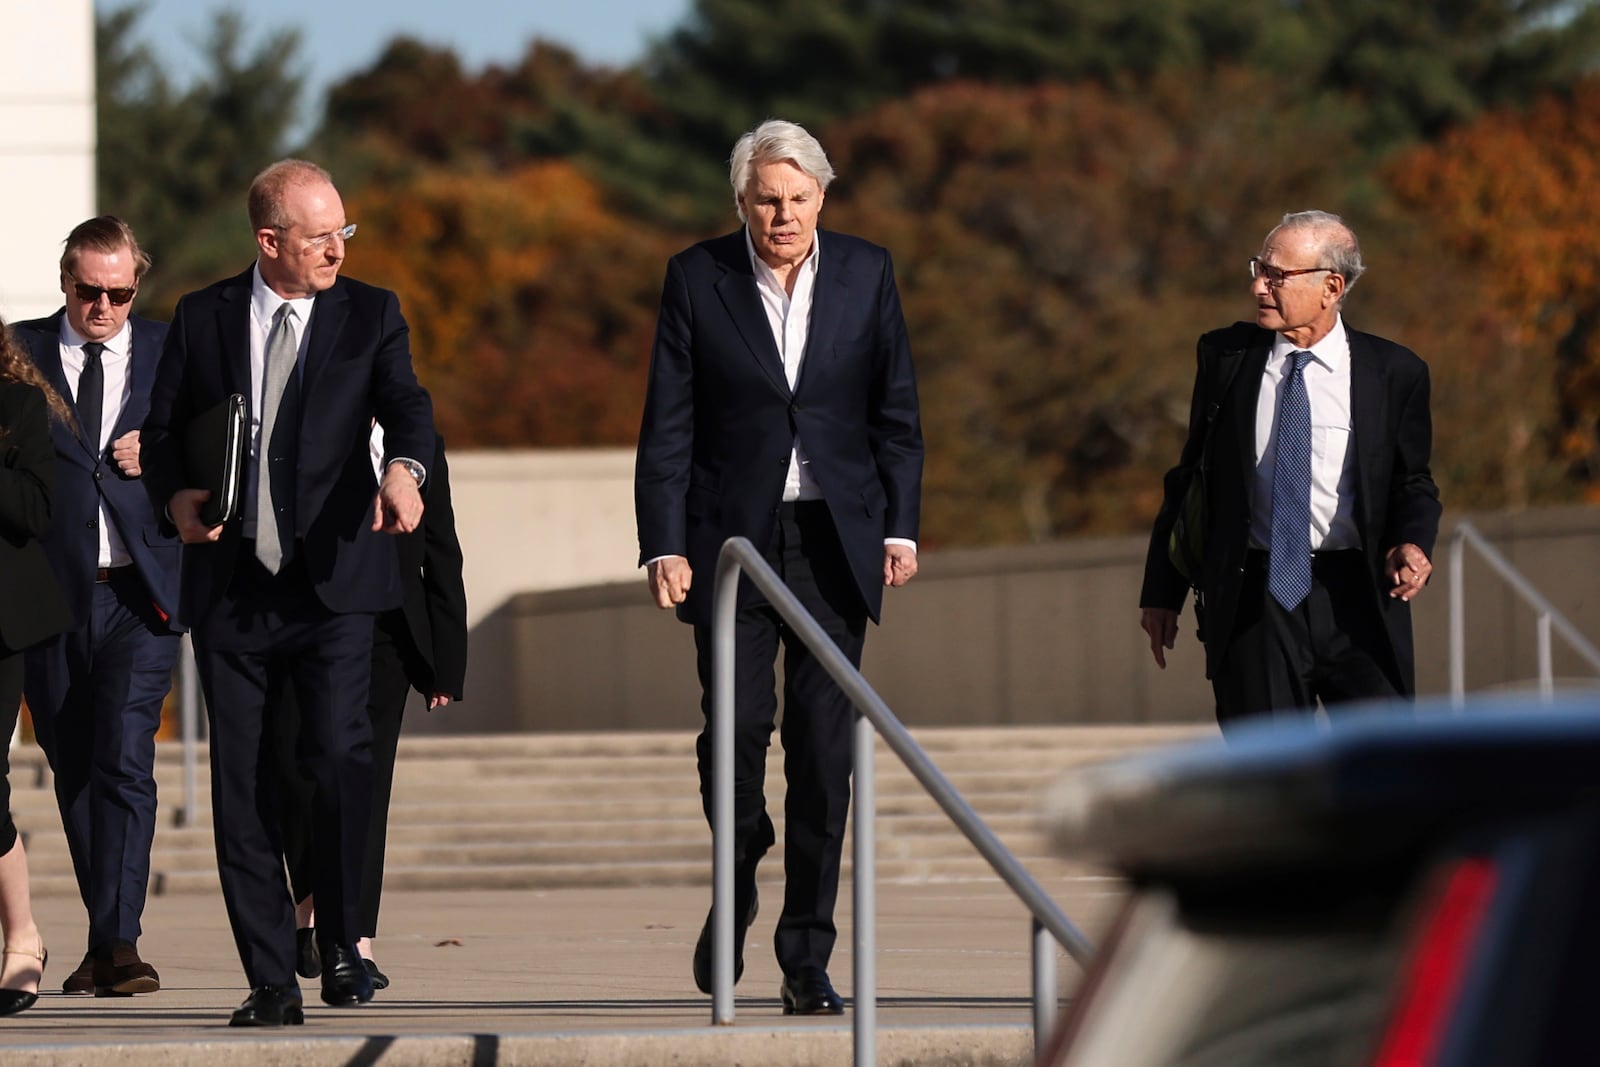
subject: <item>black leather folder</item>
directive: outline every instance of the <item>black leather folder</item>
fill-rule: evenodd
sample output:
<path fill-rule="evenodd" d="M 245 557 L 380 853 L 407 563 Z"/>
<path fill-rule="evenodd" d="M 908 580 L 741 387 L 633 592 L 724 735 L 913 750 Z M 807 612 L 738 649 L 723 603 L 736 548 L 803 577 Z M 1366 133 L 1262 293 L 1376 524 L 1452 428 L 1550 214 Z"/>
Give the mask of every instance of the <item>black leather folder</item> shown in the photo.
<path fill-rule="evenodd" d="M 194 418 L 187 429 L 184 442 L 187 487 L 208 490 L 211 498 L 202 504 L 199 514 L 200 520 L 210 526 L 222 524 L 236 517 L 241 510 L 247 443 L 245 396 L 236 393 Z"/>

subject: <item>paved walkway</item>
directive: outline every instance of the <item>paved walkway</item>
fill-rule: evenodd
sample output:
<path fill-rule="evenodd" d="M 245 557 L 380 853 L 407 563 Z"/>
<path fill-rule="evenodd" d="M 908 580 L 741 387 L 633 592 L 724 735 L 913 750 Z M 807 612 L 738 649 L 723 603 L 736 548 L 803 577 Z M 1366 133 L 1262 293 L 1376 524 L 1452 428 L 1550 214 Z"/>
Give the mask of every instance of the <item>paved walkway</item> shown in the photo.
<path fill-rule="evenodd" d="M 151 898 L 140 948 L 163 976 L 161 993 L 125 999 L 69 997 L 53 992 L 81 956 L 85 922 L 77 902 L 62 897 L 36 901 L 36 913 L 52 953 L 43 996 L 30 1012 L 0 1021 L 0 1061 L 10 1067 L 52 1064 L 181 1067 L 191 1064 L 464 1064 L 801 1064 L 850 1063 L 849 1019 L 787 1019 L 781 1015 L 770 939 L 777 908 L 764 911 L 751 935 L 734 1028 L 710 1027 L 710 1000 L 691 986 L 688 960 L 710 897 L 703 887 L 596 890 L 413 892 L 386 895 L 376 956 L 394 983 L 368 1006 L 334 1010 L 319 1003 L 316 981 L 305 981 L 307 1025 L 271 1032 L 231 1030 L 226 1017 L 246 993 L 219 894 L 181 894 Z M 1023 907 L 995 880 L 879 886 L 879 1062 L 968 1064 L 1027 1063 L 1030 1048 L 1029 921 Z M 1121 894 L 1117 882 L 1088 873 L 1046 883 L 1069 916 L 1093 937 L 1105 927 Z M 841 932 L 831 975 L 844 996 L 851 996 L 849 884 L 841 890 Z M 1078 979 L 1078 967 L 1063 955 L 1060 984 L 1067 992 Z M 778 887 L 762 883 L 767 900 L 778 900 Z"/>

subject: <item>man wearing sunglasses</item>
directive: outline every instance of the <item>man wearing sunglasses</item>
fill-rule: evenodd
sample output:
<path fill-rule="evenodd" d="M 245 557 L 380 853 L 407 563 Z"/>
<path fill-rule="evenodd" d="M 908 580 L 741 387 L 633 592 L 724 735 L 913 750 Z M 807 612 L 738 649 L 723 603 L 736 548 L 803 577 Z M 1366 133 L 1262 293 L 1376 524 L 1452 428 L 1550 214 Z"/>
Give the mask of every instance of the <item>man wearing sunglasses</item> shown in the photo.
<path fill-rule="evenodd" d="M 1249 263 L 1255 320 L 1201 336 L 1187 439 L 1178 465 L 1167 476 L 1165 498 L 1154 526 L 1144 574 L 1141 623 L 1159 667 L 1176 640 L 1179 613 L 1192 585 L 1219 721 L 1225 726 L 1242 717 L 1330 707 L 1356 700 L 1413 695 L 1414 667 L 1409 605 L 1429 579 L 1442 505 L 1429 468 L 1431 445 L 1430 381 L 1427 364 L 1403 346 L 1347 327 L 1341 313 L 1347 296 L 1364 269 L 1355 233 L 1338 217 L 1318 210 L 1287 214 Z M 1185 577 L 1177 564 L 1191 559 L 1171 536 L 1193 479 L 1202 478 L 1204 551 Z"/>
<path fill-rule="evenodd" d="M 140 434 L 167 326 L 129 313 L 149 261 L 128 224 L 113 216 L 102 216 L 82 222 L 67 236 L 60 267 L 65 306 L 51 317 L 18 324 L 17 334 L 56 391 L 73 402 L 76 425 L 51 424 L 57 460 L 52 524 L 43 544 L 74 613 L 76 627 L 26 652 L 25 691 L 39 741 L 53 769 L 55 790 L 88 923 L 87 953 L 61 986 L 65 994 L 131 995 L 160 989 L 159 973 L 137 952 L 156 818 L 155 739 L 178 651 L 179 541 L 162 526 L 140 481 Z"/>

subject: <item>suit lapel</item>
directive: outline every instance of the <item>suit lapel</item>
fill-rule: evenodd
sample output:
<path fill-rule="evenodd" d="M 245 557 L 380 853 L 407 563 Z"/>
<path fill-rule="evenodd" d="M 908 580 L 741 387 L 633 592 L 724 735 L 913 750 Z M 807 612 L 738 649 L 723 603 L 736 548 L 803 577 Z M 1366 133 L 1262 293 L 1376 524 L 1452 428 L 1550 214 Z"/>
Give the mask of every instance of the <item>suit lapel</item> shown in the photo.
<path fill-rule="evenodd" d="M 1374 351 L 1366 335 L 1347 328 L 1351 365 L 1351 412 L 1357 468 L 1357 501 L 1358 528 L 1365 545 L 1370 535 L 1370 506 L 1373 499 L 1372 478 L 1389 447 L 1386 437 L 1386 418 L 1387 397 L 1382 372 Z"/>
<path fill-rule="evenodd" d="M 1240 484 L 1250 488 L 1254 486 L 1256 460 L 1255 451 L 1256 416 L 1266 363 L 1271 350 L 1273 334 L 1269 331 L 1262 330 L 1259 337 L 1248 346 L 1226 350 L 1226 357 L 1239 360 L 1235 373 L 1235 381 L 1231 389 L 1237 400 L 1232 411 L 1233 437 L 1237 446 Z M 1246 500 L 1250 499 L 1253 493 L 1247 487 Z"/>
<path fill-rule="evenodd" d="M 148 408 L 148 401 L 160 353 L 153 336 L 153 331 L 146 329 L 142 320 L 130 319 L 131 327 L 127 397 L 111 436 L 113 441 L 142 424 Z"/>
<path fill-rule="evenodd" d="M 340 278 L 332 287 L 316 296 L 310 322 L 310 336 L 305 349 L 304 364 L 301 369 L 300 384 L 302 411 L 313 392 L 311 387 L 330 360 L 349 315 L 349 297 L 344 281 Z"/>
<path fill-rule="evenodd" d="M 252 388 L 250 302 L 253 267 L 220 289 L 217 312 L 218 348 L 224 355 L 224 392 L 243 394 L 251 411 L 256 406 Z"/>
<path fill-rule="evenodd" d="M 59 312 L 49 320 L 49 330 L 41 330 L 28 339 L 28 346 L 34 362 L 60 397 L 76 412 L 73 390 L 69 386 L 60 353 L 60 329 L 63 315 Z M 61 456 L 81 461 L 85 468 L 92 469 L 97 460 L 97 449 L 90 447 L 78 431 L 75 418 L 72 425 L 63 425 L 52 419 L 50 423 L 50 430 L 58 452 Z"/>
<path fill-rule="evenodd" d="M 848 297 L 848 265 L 842 242 L 833 242 L 828 252 L 819 252 L 817 276 L 814 283 L 810 320 L 805 348 L 795 390 L 797 394 L 805 383 L 812 368 L 824 354 L 831 351 L 834 337 L 841 317 L 839 313 L 840 302 Z"/>
<path fill-rule="evenodd" d="M 786 395 L 790 392 L 780 356 L 757 289 L 752 266 L 742 230 L 721 239 L 713 246 L 712 252 L 723 273 L 714 286 L 735 328 L 762 370 L 773 384 Z"/>

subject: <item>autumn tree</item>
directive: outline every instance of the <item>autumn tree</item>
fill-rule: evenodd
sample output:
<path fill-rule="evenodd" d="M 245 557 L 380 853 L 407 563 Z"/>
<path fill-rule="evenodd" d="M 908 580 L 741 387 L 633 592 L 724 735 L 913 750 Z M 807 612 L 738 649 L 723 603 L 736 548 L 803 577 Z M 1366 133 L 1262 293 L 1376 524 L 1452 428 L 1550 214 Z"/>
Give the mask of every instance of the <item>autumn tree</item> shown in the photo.
<path fill-rule="evenodd" d="M 1397 160 L 1389 174 L 1400 197 L 1434 219 L 1436 239 L 1468 258 L 1478 267 L 1501 322 L 1498 363 L 1485 369 L 1478 385 L 1523 417 L 1502 443 L 1510 504 L 1546 499 L 1560 488 L 1527 473 L 1540 471 L 1552 456 L 1560 458 L 1594 498 L 1600 498 L 1600 334 L 1600 212 L 1591 191 L 1600 181 L 1600 79 L 1588 78 L 1568 94 L 1548 96 L 1528 111 L 1506 109 L 1489 115 Z"/>
<path fill-rule="evenodd" d="M 350 269 L 366 280 L 392 288 L 401 295 L 419 376 L 434 396 L 437 423 L 454 446 L 544 446 L 622 444 L 636 439 L 655 307 L 670 241 L 606 211 L 597 188 L 568 163 L 527 164 L 496 176 L 429 169 L 402 185 L 376 182 L 347 198 L 350 217 L 361 219 L 360 244 L 351 244 Z"/>
<path fill-rule="evenodd" d="M 1334 104 L 1285 112 L 1258 76 L 1234 71 L 1205 82 L 1162 80 L 1139 99 L 1088 86 L 1015 89 L 970 85 L 943 85 L 824 131 L 839 174 L 822 223 L 879 240 L 893 250 L 919 371 L 928 451 L 924 528 L 934 543 L 990 544 L 1146 529 L 1159 503 L 1161 472 L 1175 461 L 1184 434 L 1198 333 L 1253 314 L 1245 262 L 1285 211 L 1315 207 L 1344 213 L 1363 236 L 1373 271 L 1351 297 L 1354 325 L 1399 337 L 1430 358 L 1442 338 L 1458 357 L 1488 357 L 1478 320 L 1437 321 L 1443 299 L 1471 302 L 1473 292 L 1451 252 L 1419 242 L 1413 224 L 1356 165 L 1361 153 L 1347 149 L 1358 119 Z"/>

